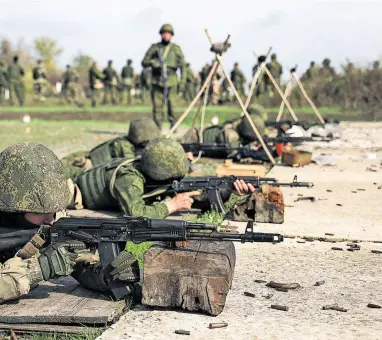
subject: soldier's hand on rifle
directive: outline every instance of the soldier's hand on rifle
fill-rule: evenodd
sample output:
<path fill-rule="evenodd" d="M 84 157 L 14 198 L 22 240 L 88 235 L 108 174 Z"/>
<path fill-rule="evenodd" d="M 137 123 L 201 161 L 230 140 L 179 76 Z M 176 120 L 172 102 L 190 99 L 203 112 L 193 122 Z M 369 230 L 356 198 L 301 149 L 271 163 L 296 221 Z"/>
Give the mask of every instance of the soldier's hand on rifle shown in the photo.
<path fill-rule="evenodd" d="M 255 192 L 255 189 L 253 185 L 249 183 L 247 183 L 243 180 L 239 180 L 239 179 L 234 182 L 235 193 L 240 196 L 242 196 Z"/>
<path fill-rule="evenodd" d="M 112 277 L 113 281 L 117 280 L 130 282 L 130 283 L 134 282 L 138 282 L 140 279 L 140 274 L 138 262 L 136 258 L 129 252 L 124 250 L 112 261 L 110 265 L 111 269 L 109 273 Z"/>
<path fill-rule="evenodd" d="M 169 214 L 182 210 L 190 210 L 192 205 L 194 201 L 192 197 L 201 195 L 199 194 L 201 193 L 197 191 L 193 191 L 191 192 L 187 192 L 178 194 L 173 198 L 169 201 L 165 202 L 169 212 Z"/>
<path fill-rule="evenodd" d="M 75 250 L 79 250 L 87 248 L 82 242 L 78 241 L 69 241 L 67 242 L 54 244 L 49 246 L 41 252 L 41 254 L 38 259 L 43 277 L 45 281 L 62 276 L 67 276 L 71 274 L 76 264 L 76 260 L 78 256 Z"/>

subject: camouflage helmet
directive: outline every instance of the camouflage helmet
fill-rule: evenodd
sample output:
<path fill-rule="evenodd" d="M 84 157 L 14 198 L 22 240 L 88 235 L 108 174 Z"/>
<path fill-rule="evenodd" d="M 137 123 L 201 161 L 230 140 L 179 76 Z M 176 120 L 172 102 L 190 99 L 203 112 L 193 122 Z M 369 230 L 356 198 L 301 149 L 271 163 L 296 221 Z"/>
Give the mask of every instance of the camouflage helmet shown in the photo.
<path fill-rule="evenodd" d="M 253 114 L 253 116 L 257 115 L 261 117 L 264 121 L 268 120 L 268 114 L 266 110 L 262 105 L 254 103 L 247 109 L 247 112 L 252 116 Z"/>
<path fill-rule="evenodd" d="M 32 142 L 25 142 L 13 145 L 7 148 L 0 153 L 0 163 L 2 167 L 0 174 L 0 182 L 2 190 L 0 192 L 0 211 L 13 212 L 26 212 L 43 214 L 54 213 L 63 209 L 67 206 L 70 193 L 68 188 L 63 166 L 57 157 L 51 150 L 40 144 Z"/>
<path fill-rule="evenodd" d="M 147 117 L 144 117 L 131 121 L 129 131 L 127 138 L 135 145 L 140 145 L 138 144 L 146 143 L 153 139 L 160 137 L 160 131 L 155 123 L 151 118 Z"/>
<path fill-rule="evenodd" d="M 249 123 L 248 119 L 246 116 L 242 117 L 240 122 L 238 126 L 237 125 L 237 130 L 240 136 L 248 141 L 254 141 L 258 140 L 258 139 L 255 133 L 252 128 L 251 124 Z M 263 118 L 259 115 L 255 115 L 251 115 L 252 120 L 260 134 L 261 135 L 263 136 L 265 131 L 265 124 Z"/>
<path fill-rule="evenodd" d="M 142 153 L 142 157 L 140 162 L 142 171 L 151 178 L 159 181 L 168 180 L 174 178 L 181 178 L 185 176 L 189 169 L 189 164 L 182 146 L 174 140 L 167 138 L 157 138 L 149 142 Z"/>
<path fill-rule="evenodd" d="M 173 26 L 170 24 L 165 24 L 161 26 L 159 33 L 160 34 L 167 32 L 171 33 L 173 36 L 174 34 Z"/>

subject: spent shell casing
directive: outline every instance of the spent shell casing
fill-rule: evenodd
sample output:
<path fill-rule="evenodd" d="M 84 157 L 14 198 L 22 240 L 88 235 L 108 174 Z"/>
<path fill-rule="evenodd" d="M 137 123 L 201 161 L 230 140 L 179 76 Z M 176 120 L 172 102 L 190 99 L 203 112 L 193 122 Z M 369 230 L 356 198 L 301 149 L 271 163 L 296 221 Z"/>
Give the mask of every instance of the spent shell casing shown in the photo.
<path fill-rule="evenodd" d="M 341 312 L 347 312 L 347 309 L 340 307 L 337 305 L 326 305 L 328 306 L 323 306 L 322 309 L 325 310 L 333 310 Z"/>
<path fill-rule="evenodd" d="M 316 286 L 320 286 L 326 283 L 325 282 L 324 280 L 320 280 L 322 281 L 318 281 L 313 285 Z"/>
<path fill-rule="evenodd" d="M 284 292 L 288 292 L 289 290 L 289 289 L 281 287 L 275 288 L 276 291 Z"/>
<path fill-rule="evenodd" d="M 276 305 L 271 305 L 271 308 L 274 309 L 284 311 L 288 311 L 289 309 L 289 307 L 288 306 Z"/>
<path fill-rule="evenodd" d="M 333 247 L 330 249 L 338 251 L 343 251 L 343 248 L 337 247 Z"/>
<path fill-rule="evenodd" d="M 190 331 L 182 330 L 175 330 L 175 334 L 186 335 L 190 335 Z"/>
<path fill-rule="evenodd" d="M 370 303 L 366 306 L 369 308 L 373 308 L 378 309 L 382 308 L 382 306 L 375 304 Z"/>
<path fill-rule="evenodd" d="M 255 294 L 250 292 L 245 291 L 244 294 L 246 296 L 251 297 L 255 297 Z"/>
<path fill-rule="evenodd" d="M 325 233 L 326 236 L 334 236 L 334 234 L 332 233 Z"/>
<path fill-rule="evenodd" d="M 378 250 L 371 250 L 371 253 L 378 254 L 382 254 L 382 251 Z"/>
<path fill-rule="evenodd" d="M 268 281 L 264 280 L 257 279 L 253 281 L 256 283 L 265 283 Z"/>
<path fill-rule="evenodd" d="M 220 328 L 224 328 L 228 326 L 228 323 L 222 322 L 220 323 L 210 323 L 209 326 L 210 329 Z"/>

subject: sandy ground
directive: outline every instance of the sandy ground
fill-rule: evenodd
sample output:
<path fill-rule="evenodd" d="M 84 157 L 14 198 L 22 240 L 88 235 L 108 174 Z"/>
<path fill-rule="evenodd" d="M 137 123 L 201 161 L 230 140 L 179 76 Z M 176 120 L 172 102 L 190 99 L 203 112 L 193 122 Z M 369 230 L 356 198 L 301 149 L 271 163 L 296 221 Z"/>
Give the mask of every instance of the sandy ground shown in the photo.
<path fill-rule="evenodd" d="M 345 243 L 312 242 L 298 243 L 298 239 L 286 239 L 284 243 L 276 245 L 264 244 L 236 244 L 237 258 L 235 276 L 232 289 L 228 296 L 224 312 L 216 317 L 176 311 L 154 310 L 139 306 L 129 312 L 98 339 L 124 339 L 264 339 L 382 339 L 382 309 L 367 309 L 368 302 L 382 305 L 381 285 L 382 281 L 381 255 L 371 253 L 372 248 L 382 250 L 382 243 L 361 242 L 361 251 L 349 252 Z M 382 124 L 372 123 L 343 123 L 343 133 L 341 141 L 315 145 L 314 156 L 326 155 L 336 162 L 335 166 L 312 164 L 304 168 L 275 167 L 268 176 L 275 176 L 281 181 L 291 181 L 296 173 L 301 181 L 312 181 L 316 185 L 311 189 L 284 189 L 286 203 L 292 206 L 286 208 L 285 223 L 281 225 L 259 224 L 255 227 L 259 231 L 299 235 L 322 236 L 331 232 L 335 237 L 352 238 L 363 240 L 382 240 L 382 212 L 380 206 L 382 195 L 382 166 Z M 265 283 L 254 283 L 256 279 L 300 284 L 303 288 L 285 293 L 265 287 Z M 349 311 L 343 312 L 322 310 L 323 306 L 335 303 Z M 208 329 L 209 322 L 227 322 L 229 327 L 222 329 Z M 299 195 L 316 197 L 316 202 L 305 201 L 294 202 Z M 290 307 L 287 312 L 270 309 L 272 303 Z M 191 336 L 173 334 L 178 329 L 191 331 Z M 244 290 L 255 294 L 254 298 L 243 296 Z M 325 279 L 325 284 L 315 287 L 314 282 Z M 333 246 L 342 247 L 344 251 L 331 250 Z M 239 228 L 243 231 L 243 223 Z"/>

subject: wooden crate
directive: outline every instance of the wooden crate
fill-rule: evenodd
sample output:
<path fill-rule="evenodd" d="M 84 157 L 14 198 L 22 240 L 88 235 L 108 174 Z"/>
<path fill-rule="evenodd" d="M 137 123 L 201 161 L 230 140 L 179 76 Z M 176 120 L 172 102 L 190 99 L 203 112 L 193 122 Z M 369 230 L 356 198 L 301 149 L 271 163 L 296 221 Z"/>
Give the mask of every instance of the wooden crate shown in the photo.
<path fill-rule="evenodd" d="M 282 163 L 290 166 L 299 165 L 306 165 L 310 164 L 312 156 L 312 153 L 307 151 L 297 150 L 292 150 L 288 151 L 284 151 L 282 155 Z"/>
<path fill-rule="evenodd" d="M 253 176 L 264 177 L 268 171 L 267 167 L 261 164 L 248 165 L 244 164 L 237 164 L 232 162 L 232 160 L 226 160 L 224 164 L 218 165 L 216 168 L 216 175 L 220 177 L 225 176 L 233 175 L 240 176 Z"/>

